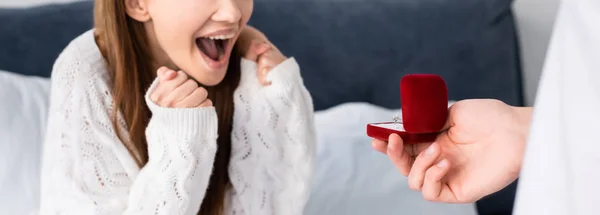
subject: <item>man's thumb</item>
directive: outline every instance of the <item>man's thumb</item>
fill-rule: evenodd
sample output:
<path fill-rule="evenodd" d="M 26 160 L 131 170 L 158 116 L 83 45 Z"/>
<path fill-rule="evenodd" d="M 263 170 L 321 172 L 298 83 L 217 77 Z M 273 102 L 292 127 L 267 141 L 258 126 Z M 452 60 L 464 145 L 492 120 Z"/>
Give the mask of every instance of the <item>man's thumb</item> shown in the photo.
<path fill-rule="evenodd" d="M 453 125 L 451 113 L 452 113 L 452 107 L 451 105 L 448 109 L 448 110 L 446 118 L 445 123 L 441 131 L 445 131 L 449 130 L 452 126 Z"/>

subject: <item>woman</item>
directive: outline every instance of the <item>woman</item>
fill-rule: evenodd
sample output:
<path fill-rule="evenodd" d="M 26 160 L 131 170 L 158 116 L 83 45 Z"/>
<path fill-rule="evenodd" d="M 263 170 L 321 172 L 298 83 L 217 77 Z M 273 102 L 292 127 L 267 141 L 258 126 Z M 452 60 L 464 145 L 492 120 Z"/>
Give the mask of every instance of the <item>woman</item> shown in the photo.
<path fill-rule="evenodd" d="M 258 33 L 246 27 L 253 5 L 252 0 L 95 0 L 95 28 L 83 34 L 70 43 L 56 61 L 52 76 L 52 95 L 48 129 L 45 143 L 42 183 L 41 214 L 300 214 L 307 201 L 315 143 L 311 97 L 303 85 L 298 66 L 293 58 L 286 59 L 276 48 L 264 43 L 249 43 Z M 247 53 L 243 60 L 235 50 Z"/>

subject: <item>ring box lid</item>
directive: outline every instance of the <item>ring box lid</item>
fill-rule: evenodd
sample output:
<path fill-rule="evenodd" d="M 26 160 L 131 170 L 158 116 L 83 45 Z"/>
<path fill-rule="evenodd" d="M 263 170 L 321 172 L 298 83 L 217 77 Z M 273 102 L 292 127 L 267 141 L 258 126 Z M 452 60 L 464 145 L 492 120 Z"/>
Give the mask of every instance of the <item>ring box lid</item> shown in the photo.
<path fill-rule="evenodd" d="M 440 76 L 432 74 L 413 74 L 404 76 L 401 80 L 400 87 L 402 116 L 403 126 L 406 132 L 413 133 L 433 133 L 440 132 L 443 128 L 446 122 L 448 115 L 448 91 L 445 81 Z"/>

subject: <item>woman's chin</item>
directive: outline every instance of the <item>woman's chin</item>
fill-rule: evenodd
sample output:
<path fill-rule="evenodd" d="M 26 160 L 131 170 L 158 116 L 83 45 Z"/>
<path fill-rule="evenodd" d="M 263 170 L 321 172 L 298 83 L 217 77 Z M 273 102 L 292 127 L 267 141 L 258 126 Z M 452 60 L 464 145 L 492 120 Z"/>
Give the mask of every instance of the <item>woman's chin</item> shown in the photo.
<path fill-rule="evenodd" d="M 222 82 L 226 74 L 227 70 L 227 65 L 226 67 L 218 69 L 219 70 L 205 70 L 200 74 L 195 75 L 191 75 L 195 80 L 203 86 L 208 86 L 208 87 L 217 85 Z"/>

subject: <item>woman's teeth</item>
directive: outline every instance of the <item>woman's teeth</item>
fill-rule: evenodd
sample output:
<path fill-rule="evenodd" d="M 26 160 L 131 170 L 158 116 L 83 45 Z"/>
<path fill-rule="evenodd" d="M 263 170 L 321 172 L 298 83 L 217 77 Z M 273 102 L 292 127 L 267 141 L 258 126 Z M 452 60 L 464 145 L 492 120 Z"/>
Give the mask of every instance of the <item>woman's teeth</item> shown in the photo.
<path fill-rule="evenodd" d="M 221 35 L 206 37 L 213 40 L 225 40 L 233 38 L 235 35 L 235 33 L 231 33 L 226 35 Z"/>

